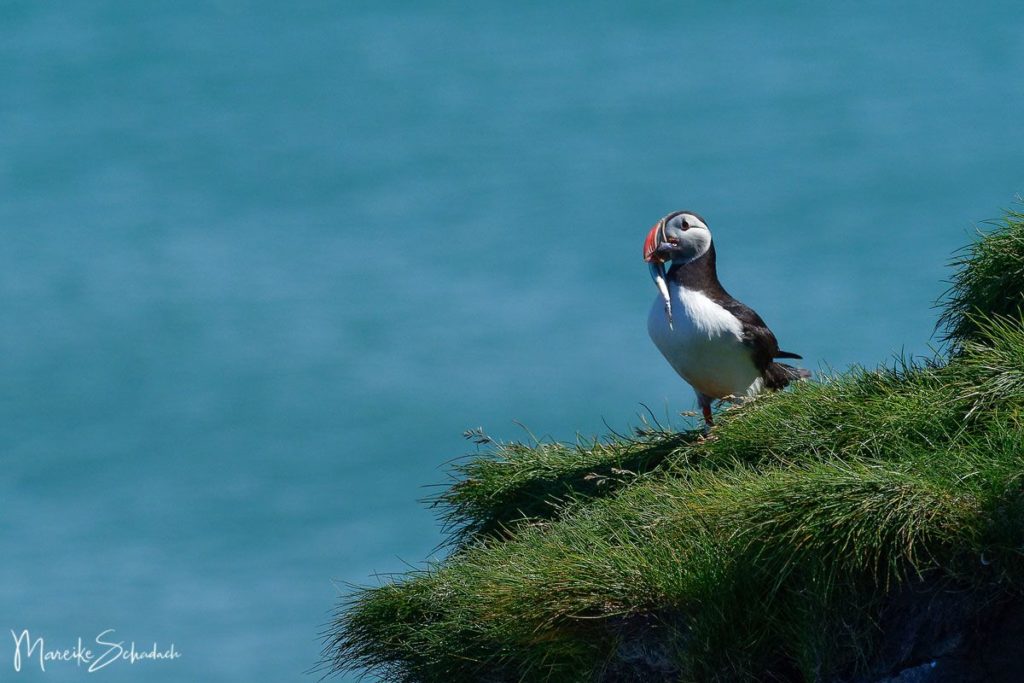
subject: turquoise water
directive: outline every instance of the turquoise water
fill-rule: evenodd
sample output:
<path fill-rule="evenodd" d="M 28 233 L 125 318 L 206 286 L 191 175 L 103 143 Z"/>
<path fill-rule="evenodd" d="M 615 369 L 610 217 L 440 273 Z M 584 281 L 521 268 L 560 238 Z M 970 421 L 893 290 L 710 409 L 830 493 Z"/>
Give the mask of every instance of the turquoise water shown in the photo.
<path fill-rule="evenodd" d="M 629 427 L 644 403 L 660 414 L 693 409 L 693 398 L 646 338 L 645 319 L 655 291 L 639 255 L 649 225 L 673 208 L 697 209 L 715 230 L 722 281 L 733 294 L 758 309 L 788 349 L 802 353 L 811 368 L 874 364 L 900 352 L 927 354 L 949 253 L 1024 189 L 1020 124 L 1024 110 L 1024 18 L 1012 3 L 967 13 L 923 3 L 898 10 L 880 2 L 847 14 L 821 4 L 720 6 L 550 4 L 223 3 L 6 3 L 0 7 L 0 438 L 4 474 L 0 478 L 0 678 L 12 675 L 13 630 L 29 629 L 54 650 L 114 627 L 119 638 L 181 651 L 180 660 L 109 665 L 92 678 L 113 681 L 313 681 L 322 630 L 347 582 L 366 583 L 426 558 L 442 538 L 431 512 L 417 502 L 446 479 L 444 462 L 472 450 L 460 433 L 479 424 L 499 439 L 543 435 L 561 439 Z M 90 676 L 70 662 L 24 668 L 23 680 L 78 681 Z"/>

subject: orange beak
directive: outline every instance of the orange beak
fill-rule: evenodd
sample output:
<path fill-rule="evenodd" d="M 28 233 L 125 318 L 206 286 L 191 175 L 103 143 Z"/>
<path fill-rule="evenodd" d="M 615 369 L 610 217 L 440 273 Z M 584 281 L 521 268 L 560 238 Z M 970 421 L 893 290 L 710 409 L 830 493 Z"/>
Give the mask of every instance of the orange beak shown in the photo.
<path fill-rule="evenodd" d="M 664 260 L 656 256 L 657 249 L 665 240 L 664 230 L 665 226 L 665 220 L 661 219 L 652 227 L 647 236 L 644 244 L 643 253 L 643 260 L 649 263 L 653 261 L 660 263 Z"/>

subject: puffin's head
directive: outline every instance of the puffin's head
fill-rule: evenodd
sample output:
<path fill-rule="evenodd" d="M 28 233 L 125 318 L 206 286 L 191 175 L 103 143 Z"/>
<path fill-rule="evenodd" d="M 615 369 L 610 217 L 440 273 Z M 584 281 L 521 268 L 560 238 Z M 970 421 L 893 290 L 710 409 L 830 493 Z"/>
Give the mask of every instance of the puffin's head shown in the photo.
<path fill-rule="evenodd" d="M 664 217 L 650 229 L 645 242 L 643 252 L 644 261 L 653 264 L 662 264 L 670 260 L 681 263 L 692 261 L 702 256 L 709 250 L 712 240 L 711 232 L 702 218 L 690 211 L 676 211 Z"/>

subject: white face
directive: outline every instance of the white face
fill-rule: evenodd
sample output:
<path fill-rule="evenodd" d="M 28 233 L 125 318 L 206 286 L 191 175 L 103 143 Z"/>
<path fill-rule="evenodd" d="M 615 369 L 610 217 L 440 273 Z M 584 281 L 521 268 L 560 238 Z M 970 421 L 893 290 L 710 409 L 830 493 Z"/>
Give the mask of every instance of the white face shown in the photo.
<path fill-rule="evenodd" d="M 711 232 L 703 221 L 698 217 L 689 213 L 683 213 L 674 217 L 665 224 L 665 235 L 669 242 L 675 246 L 671 253 L 671 261 L 683 263 L 694 260 L 702 256 L 709 250 L 712 241 Z"/>

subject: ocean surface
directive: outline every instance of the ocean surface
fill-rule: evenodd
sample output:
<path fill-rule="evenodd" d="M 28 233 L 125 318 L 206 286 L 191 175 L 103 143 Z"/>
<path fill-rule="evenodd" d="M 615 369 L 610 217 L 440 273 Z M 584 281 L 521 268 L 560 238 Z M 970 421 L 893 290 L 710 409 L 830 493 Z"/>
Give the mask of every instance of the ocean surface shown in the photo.
<path fill-rule="evenodd" d="M 656 293 L 639 253 L 648 228 L 671 209 L 701 212 L 714 231 L 724 286 L 763 315 L 786 349 L 801 353 L 813 370 L 892 362 L 894 354 L 928 355 L 950 254 L 1024 192 L 1024 16 L 1013 2 L 968 10 L 934 3 L 867 3 L 850 12 L 825 4 L 530 3 L 222 2 L 4 2 L 0 15 L 0 679 L 33 681 L 315 681 L 322 633 L 349 583 L 374 585 L 379 575 L 420 566 L 442 540 L 438 522 L 421 501 L 448 479 L 446 462 L 474 450 L 461 433 L 481 425 L 496 439 L 572 438 L 635 426 L 645 405 L 662 418 L 695 408 L 693 397 L 648 340 L 644 321 Z M 44 637 L 46 651 L 92 645 L 101 639 L 180 653 L 176 660 L 115 662 L 91 674 L 76 661 L 14 661 L 16 634 Z"/>

